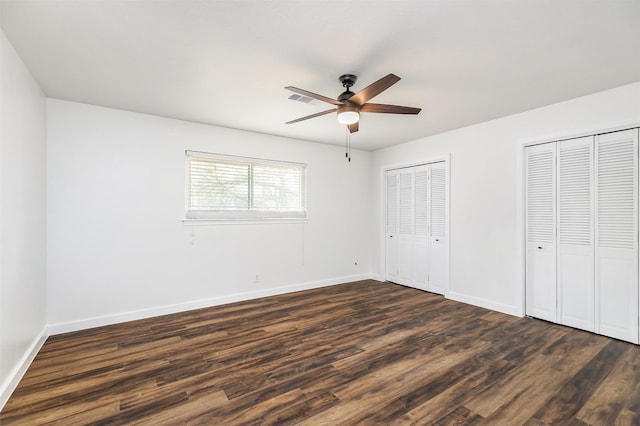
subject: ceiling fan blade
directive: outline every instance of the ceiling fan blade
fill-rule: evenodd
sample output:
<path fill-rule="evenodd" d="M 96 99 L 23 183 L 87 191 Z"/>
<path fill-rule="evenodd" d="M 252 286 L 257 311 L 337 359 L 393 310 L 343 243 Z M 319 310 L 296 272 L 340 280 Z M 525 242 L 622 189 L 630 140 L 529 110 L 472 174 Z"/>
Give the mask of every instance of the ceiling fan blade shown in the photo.
<path fill-rule="evenodd" d="M 360 112 L 380 113 L 403 114 L 418 114 L 421 110 L 421 108 L 381 104 L 367 103 L 360 107 Z"/>
<path fill-rule="evenodd" d="M 286 124 L 290 124 L 295 123 L 309 119 L 336 112 L 336 109 L 332 109 L 314 114 L 296 119 L 285 123 Z"/>
<path fill-rule="evenodd" d="M 288 86 L 284 88 L 296 93 L 312 98 L 328 103 L 339 106 L 344 104 L 343 102 L 317 94 L 301 89 L 292 86 Z"/>
<path fill-rule="evenodd" d="M 358 131 L 359 129 L 359 122 L 355 122 L 355 123 L 347 125 L 348 128 L 350 133 L 353 133 Z"/>
<path fill-rule="evenodd" d="M 350 98 L 349 97 L 349 101 L 358 105 L 363 105 L 369 100 L 378 95 L 382 92 L 387 89 L 400 80 L 400 77 L 393 74 L 388 74 L 388 75 L 380 79 L 368 86 L 361 90 Z"/>

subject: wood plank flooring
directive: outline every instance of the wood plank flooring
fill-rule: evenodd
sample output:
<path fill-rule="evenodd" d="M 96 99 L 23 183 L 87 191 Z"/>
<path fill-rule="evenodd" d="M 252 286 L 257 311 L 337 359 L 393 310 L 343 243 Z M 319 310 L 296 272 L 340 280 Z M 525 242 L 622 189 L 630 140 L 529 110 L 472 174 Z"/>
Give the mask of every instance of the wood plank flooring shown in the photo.
<path fill-rule="evenodd" d="M 0 415 L 0 425 L 83 424 L 136 425 L 184 424 L 226 425 L 247 424 L 355 425 L 363 424 L 457 425 L 462 424 L 495 425 L 640 425 L 640 347 L 631 344 L 537 320 L 513 317 L 448 300 L 436 295 L 388 283 L 362 281 L 53 336 L 49 338 Z"/>

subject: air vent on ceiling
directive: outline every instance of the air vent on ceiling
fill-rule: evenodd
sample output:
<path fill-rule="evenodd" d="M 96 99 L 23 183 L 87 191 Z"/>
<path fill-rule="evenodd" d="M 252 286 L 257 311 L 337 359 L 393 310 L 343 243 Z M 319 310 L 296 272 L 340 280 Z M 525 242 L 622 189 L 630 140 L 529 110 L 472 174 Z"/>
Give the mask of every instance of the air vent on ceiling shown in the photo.
<path fill-rule="evenodd" d="M 297 94 L 292 94 L 288 99 L 305 103 L 310 104 L 316 104 L 315 100 L 312 98 L 305 96 L 304 96 Z"/>

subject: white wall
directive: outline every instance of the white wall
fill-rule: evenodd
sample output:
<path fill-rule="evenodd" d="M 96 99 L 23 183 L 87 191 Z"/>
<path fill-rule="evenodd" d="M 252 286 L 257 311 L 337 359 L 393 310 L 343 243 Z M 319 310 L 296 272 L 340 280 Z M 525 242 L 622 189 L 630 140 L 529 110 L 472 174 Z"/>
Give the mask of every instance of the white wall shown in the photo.
<path fill-rule="evenodd" d="M 381 201 L 382 169 L 388 165 L 409 162 L 442 154 L 451 153 L 450 292 L 451 298 L 517 315 L 523 315 L 522 242 L 521 169 L 522 141 L 528 138 L 545 138 L 550 135 L 566 135 L 585 129 L 603 128 L 620 123 L 640 123 L 640 82 L 633 84 L 422 139 L 375 152 L 373 157 L 372 176 L 375 197 L 374 202 L 378 236 L 373 261 L 374 274 L 382 277 L 384 273 L 384 257 L 383 218 Z"/>
<path fill-rule="evenodd" d="M 53 333 L 256 296 L 368 277 L 371 270 L 371 230 L 370 153 L 355 150 L 351 163 L 346 163 L 343 150 L 337 147 L 50 99 L 47 103 L 48 143 L 47 171 L 48 187 L 48 322 Z M 185 149 L 306 163 L 308 182 L 308 223 L 190 226 L 183 223 L 185 198 Z M 254 283 L 256 273 L 260 273 L 260 283 Z"/>
<path fill-rule="evenodd" d="M 45 338 L 46 278 L 46 172 L 46 107 L 44 96 L 2 31 L 0 35 L 0 265 L 0 409 L 4 404 L 28 365 Z"/>
<path fill-rule="evenodd" d="M 356 150 L 352 164 L 345 163 L 342 148 L 56 100 L 48 100 L 48 321 L 54 333 L 195 307 L 372 276 L 383 278 L 384 258 L 381 193 L 383 167 L 451 153 L 451 275 L 449 297 L 517 315 L 522 315 L 521 208 L 520 156 L 523 139 L 568 134 L 582 129 L 604 127 L 621 122 L 640 122 L 640 83 L 615 89 L 407 143 L 370 154 Z M 188 149 L 308 163 L 309 223 L 301 224 L 188 226 L 182 223 L 184 206 L 184 152 Z M 260 273 L 261 283 L 254 283 L 254 274 Z"/>

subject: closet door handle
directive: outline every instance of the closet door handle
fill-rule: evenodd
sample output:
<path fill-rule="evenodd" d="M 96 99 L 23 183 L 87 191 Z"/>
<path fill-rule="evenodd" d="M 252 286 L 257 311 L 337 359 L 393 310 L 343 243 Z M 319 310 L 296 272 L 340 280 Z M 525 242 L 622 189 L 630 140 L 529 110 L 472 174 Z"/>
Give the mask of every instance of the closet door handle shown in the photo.
<path fill-rule="evenodd" d="M 544 248 L 541 246 L 536 247 L 539 249 L 540 249 Z"/>

